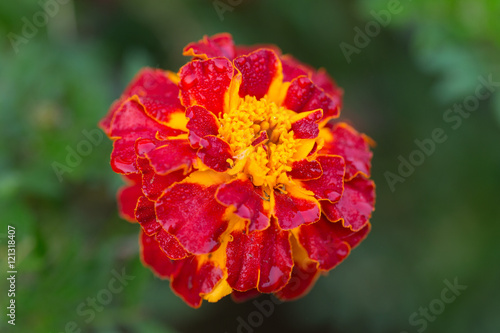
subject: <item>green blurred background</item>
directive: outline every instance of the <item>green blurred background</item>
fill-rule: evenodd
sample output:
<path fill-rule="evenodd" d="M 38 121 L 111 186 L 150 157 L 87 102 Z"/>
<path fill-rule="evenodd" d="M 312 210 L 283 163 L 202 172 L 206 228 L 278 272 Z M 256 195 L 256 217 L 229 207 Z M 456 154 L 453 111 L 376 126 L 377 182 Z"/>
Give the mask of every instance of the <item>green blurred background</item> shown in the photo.
<path fill-rule="evenodd" d="M 500 332 L 500 247 L 498 239 L 500 232 L 500 92 L 496 91 L 454 129 L 442 118 L 447 110 L 475 93 L 479 75 L 500 82 L 500 0 L 435 0 L 402 1 L 387 26 L 372 30 L 369 42 L 347 61 L 339 45 L 343 42 L 355 46 L 356 27 L 364 31 L 376 12 L 389 10 L 388 0 L 303 1 L 225 0 L 215 1 L 105 0 L 61 1 L 53 16 L 43 23 L 39 1 L 0 1 L 0 254 L 2 306 L 0 328 L 2 332 L 86 332 L 410 332 L 424 331 L 424 324 L 410 324 L 411 315 L 441 297 L 445 279 L 468 287 L 425 327 L 425 332 Z M 108 166 L 112 143 L 106 138 L 58 179 L 53 169 L 53 162 L 64 163 L 68 152 L 86 139 L 82 131 L 92 131 L 135 73 L 145 65 L 176 71 L 188 59 L 181 55 L 184 44 L 224 30 L 231 33 L 238 44 L 272 43 L 315 67 L 325 67 L 345 91 L 343 117 L 377 141 L 373 162 L 373 177 L 377 184 L 377 203 L 370 236 L 340 266 L 318 281 L 313 291 L 298 301 L 278 305 L 259 327 L 239 328 L 238 316 L 245 321 L 258 309 L 252 302 L 236 305 L 228 297 L 215 304 L 204 303 L 198 311 L 190 308 L 171 292 L 168 282 L 159 280 L 138 261 L 137 227 L 118 218 L 115 194 L 122 181 Z M 397 173 L 400 155 L 406 159 L 417 148 L 413 140 L 429 138 L 435 128 L 443 128 L 448 138 L 392 192 L 386 180 L 386 172 Z M 7 225 L 16 226 L 17 260 L 16 327 L 6 324 Z M 135 277 L 93 316 L 80 314 L 76 309 L 107 287 L 115 270 Z M 42 19 L 35 31 L 23 30 L 24 24 Z M 11 32 L 24 39 L 16 39 L 13 46 Z M 265 294 L 258 302 L 269 299 Z"/>

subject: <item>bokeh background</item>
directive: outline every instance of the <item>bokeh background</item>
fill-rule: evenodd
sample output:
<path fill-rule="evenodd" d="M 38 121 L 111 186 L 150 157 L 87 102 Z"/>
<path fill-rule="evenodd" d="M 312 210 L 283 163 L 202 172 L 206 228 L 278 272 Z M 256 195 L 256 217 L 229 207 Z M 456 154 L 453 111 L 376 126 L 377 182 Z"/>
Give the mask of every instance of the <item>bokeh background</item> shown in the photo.
<path fill-rule="evenodd" d="M 58 10 L 40 27 L 12 43 L 12 33 L 23 36 L 23 26 L 43 8 L 37 0 L 0 1 L 0 202 L 1 332 L 65 332 L 70 321 L 68 332 L 238 332 L 417 332 L 424 324 L 410 325 L 410 316 L 441 296 L 445 279 L 468 287 L 425 327 L 425 332 L 500 332 L 500 243 L 500 212 L 500 87 L 454 130 L 442 115 L 455 104 L 474 94 L 480 76 L 500 82 L 500 2 L 496 0 L 401 0 L 399 13 L 347 62 L 340 46 L 342 42 L 355 46 L 356 27 L 363 31 L 375 12 L 388 9 L 388 0 L 305 1 L 223 0 L 218 1 L 128 0 L 61 0 Z M 238 317 L 246 319 L 257 309 L 252 302 L 236 305 L 228 297 L 215 304 L 204 303 L 198 311 L 190 308 L 171 292 L 168 282 L 158 279 L 138 261 L 137 227 L 118 218 L 115 195 L 122 182 L 108 165 L 112 144 L 106 138 L 58 179 L 53 169 L 54 161 L 66 165 L 67 153 L 85 139 L 82 130 L 91 131 L 136 72 L 145 65 L 176 71 L 186 61 L 181 50 L 187 43 L 215 33 L 229 31 L 238 44 L 272 43 L 315 67 L 325 67 L 345 91 L 343 117 L 376 141 L 372 173 L 377 185 L 377 203 L 370 236 L 340 266 L 318 281 L 314 289 L 301 300 L 275 306 L 274 313 L 252 330 L 239 327 Z M 397 183 L 393 192 L 386 180 L 386 172 L 397 173 L 400 155 L 406 158 L 417 148 L 413 140 L 429 138 L 434 128 L 443 128 L 448 138 L 402 183 Z M 16 226 L 17 260 L 16 327 L 6 324 L 7 225 Z M 107 287 L 113 272 L 123 270 L 135 278 L 92 318 L 78 314 L 77 307 Z"/>

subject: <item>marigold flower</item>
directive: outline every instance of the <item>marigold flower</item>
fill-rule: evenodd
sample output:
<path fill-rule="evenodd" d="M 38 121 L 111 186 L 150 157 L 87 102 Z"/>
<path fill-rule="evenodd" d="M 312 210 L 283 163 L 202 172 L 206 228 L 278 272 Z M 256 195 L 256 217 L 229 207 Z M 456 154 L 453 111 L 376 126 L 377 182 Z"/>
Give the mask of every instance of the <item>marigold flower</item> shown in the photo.
<path fill-rule="evenodd" d="M 331 121 L 340 115 L 342 91 L 324 70 L 317 71 L 272 46 L 235 46 L 230 34 L 219 34 L 188 45 L 183 54 L 193 57 L 178 73 L 148 68 L 142 69 L 99 125 L 114 142 L 111 160 L 112 169 L 123 176 L 127 183 L 118 193 L 119 210 L 122 217 L 141 226 L 140 241 L 141 259 L 157 276 L 170 280 L 173 291 L 192 307 L 199 307 L 203 299 L 214 302 L 229 294 L 238 301 L 263 293 L 274 293 L 279 299 L 290 300 L 302 296 L 310 289 L 319 275 L 332 269 L 348 256 L 349 252 L 365 238 L 370 229 L 369 219 L 374 208 L 374 184 L 370 179 L 370 140 L 345 123 Z"/>

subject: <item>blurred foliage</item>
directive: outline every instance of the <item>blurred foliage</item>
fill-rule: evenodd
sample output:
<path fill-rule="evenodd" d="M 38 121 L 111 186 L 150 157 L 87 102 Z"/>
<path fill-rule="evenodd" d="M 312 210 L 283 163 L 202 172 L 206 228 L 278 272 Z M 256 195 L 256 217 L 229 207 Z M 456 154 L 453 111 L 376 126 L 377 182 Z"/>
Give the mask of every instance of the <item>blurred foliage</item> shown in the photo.
<path fill-rule="evenodd" d="M 68 150 L 75 150 L 85 138 L 83 131 L 91 131 L 137 70 L 146 65 L 176 70 L 187 60 L 180 54 L 184 44 L 221 31 L 231 32 L 239 44 L 273 43 L 307 63 L 326 68 L 345 90 L 343 117 L 376 140 L 373 175 L 377 183 L 377 209 L 372 220 L 373 232 L 348 260 L 319 281 L 310 294 L 298 301 L 280 305 L 256 332 L 416 332 L 408 321 L 411 314 L 440 296 L 444 279 L 457 280 L 469 288 L 427 327 L 427 332 L 497 332 L 500 326 L 498 282 L 500 278 L 498 259 L 500 160 L 499 147 L 500 92 L 485 102 L 455 132 L 442 119 L 444 111 L 473 93 L 480 75 L 500 80 L 500 1 L 492 0 L 401 1 L 402 10 L 348 64 L 338 45 L 342 42 L 353 44 L 356 26 L 362 29 L 374 18 L 372 12 L 387 9 L 387 0 L 327 1 L 280 1 L 247 0 L 218 16 L 212 1 L 106 0 L 68 1 L 14 53 L 8 33 L 22 34 L 23 25 L 42 9 L 37 0 L 0 1 L 0 36 L 0 160 L 0 267 L 6 268 L 6 225 L 17 227 L 17 324 L 14 328 L 0 321 L 1 332 L 62 332 L 71 320 L 84 332 L 228 332 L 237 330 L 239 317 L 246 318 L 256 309 L 252 302 L 235 305 L 227 298 L 216 304 L 204 304 L 200 310 L 191 309 L 169 290 L 168 282 L 158 280 L 138 261 L 137 228 L 117 217 L 115 194 L 122 180 L 109 169 L 110 140 L 104 139 L 58 180 L 52 163 L 67 164 Z M 397 184 L 395 193 L 391 192 L 384 177 L 385 171 L 397 172 L 399 154 L 407 157 L 416 147 L 413 141 L 430 137 L 433 128 L 444 128 L 448 138 L 404 183 Z M 76 308 L 106 288 L 114 273 L 124 270 L 135 278 L 88 324 Z M 4 294 L 5 277 L 0 284 Z"/>

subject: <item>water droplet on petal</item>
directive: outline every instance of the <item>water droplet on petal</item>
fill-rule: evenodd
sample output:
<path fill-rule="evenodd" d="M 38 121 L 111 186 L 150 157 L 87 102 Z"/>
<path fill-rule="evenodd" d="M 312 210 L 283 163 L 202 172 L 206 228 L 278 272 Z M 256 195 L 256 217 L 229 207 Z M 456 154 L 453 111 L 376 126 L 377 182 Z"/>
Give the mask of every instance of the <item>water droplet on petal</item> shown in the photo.
<path fill-rule="evenodd" d="M 196 84 L 198 80 L 196 74 L 192 73 L 193 74 L 188 74 L 182 77 L 181 82 L 180 80 L 181 89 L 188 89 L 192 87 Z"/>
<path fill-rule="evenodd" d="M 225 59 L 213 59 L 213 63 L 217 72 L 222 72 L 220 73 L 227 71 L 228 67 L 228 61 Z"/>
<path fill-rule="evenodd" d="M 303 88 L 307 87 L 310 83 L 310 80 L 306 77 L 300 77 L 297 81 L 299 86 L 302 88 Z"/>
<path fill-rule="evenodd" d="M 239 66 L 240 67 L 242 67 L 247 61 L 246 57 L 239 57 L 241 58 L 237 58 L 235 61 L 235 64 Z"/>

